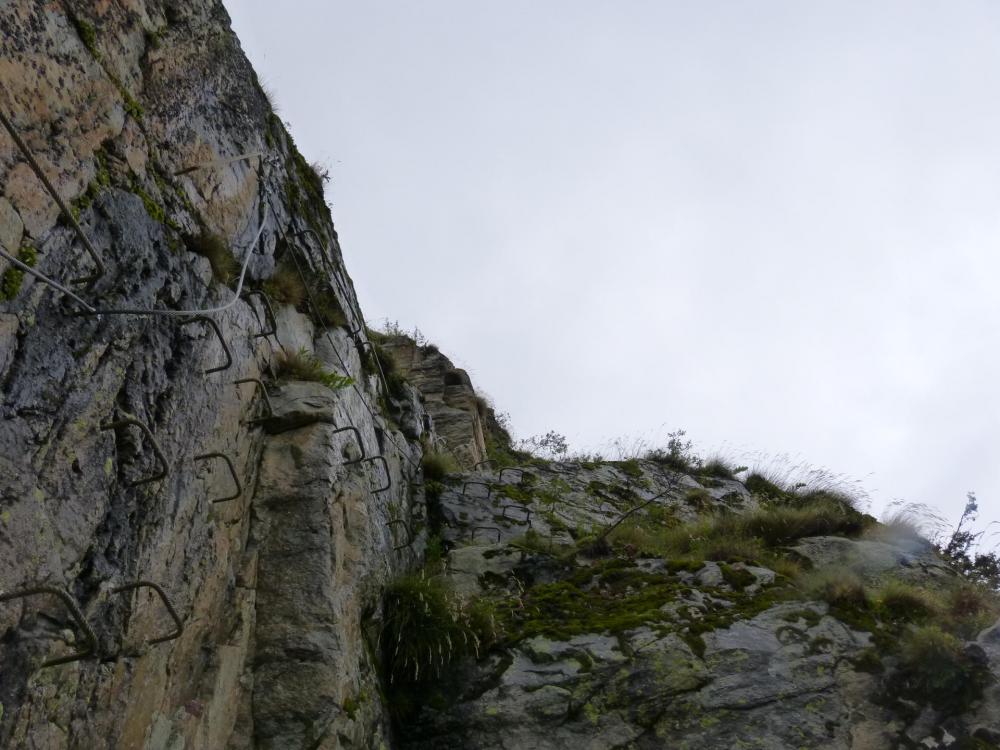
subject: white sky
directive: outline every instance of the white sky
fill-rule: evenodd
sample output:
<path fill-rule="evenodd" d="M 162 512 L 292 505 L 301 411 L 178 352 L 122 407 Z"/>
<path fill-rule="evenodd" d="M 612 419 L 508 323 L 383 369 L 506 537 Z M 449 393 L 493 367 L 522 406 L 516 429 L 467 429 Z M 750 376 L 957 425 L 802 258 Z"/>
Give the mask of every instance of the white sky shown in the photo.
<path fill-rule="evenodd" d="M 1000 5 L 993 0 L 943 2 L 558 0 L 383 2 L 225 0 L 240 39 L 306 157 L 328 163 L 333 179 L 328 191 L 347 263 L 369 322 L 397 319 L 404 328 L 419 327 L 509 413 L 521 437 L 556 429 L 577 448 L 596 447 L 619 435 L 664 442 L 666 432 L 682 426 L 702 451 L 784 453 L 863 481 L 876 510 L 895 498 L 930 504 L 956 518 L 970 489 L 979 493 L 982 523 L 999 518 L 1000 353 L 998 349 L 1000 254 Z"/>

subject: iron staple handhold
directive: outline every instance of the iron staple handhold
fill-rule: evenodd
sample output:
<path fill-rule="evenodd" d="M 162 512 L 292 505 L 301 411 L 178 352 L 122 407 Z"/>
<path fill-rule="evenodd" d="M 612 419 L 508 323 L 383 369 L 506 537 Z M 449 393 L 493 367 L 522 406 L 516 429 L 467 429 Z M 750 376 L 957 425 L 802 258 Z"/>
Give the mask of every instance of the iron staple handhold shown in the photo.
<path fill-rule="evenodd" d="M 208 324 L 210 328 L 214 331 L 220 342 L 224 351 L 226 358 L 225 364 L 212 368 L 204 370 L 203 374 L 208 374 L 229 369 L 232 365 L 233 361 L 232 353 L 223 336 L 220 328 L 215 320 L 210 317 L 203 315 L 197 315 L 181 321 L 179 325 L 185 325 L 197 322 L 203 322 Z"/>
<path fill-rule="evenodd" d="M 153 638 L 147 641 L 148 645 L 152 645 L 178 638 L 183 633 L 184 625 L 182 620 L 163 589 L 157 584 L 151 581 L 140 580 L 132 583 L 123 585 L 112 590 L 113 593 L 120 593 L 144 587 L 149 588 L 155 591 L 164 605 L 175 624 L 175 631 L 166 635 Z"/>
<path fill-rule="evenodd" d="M 402 524 L 407 534 L 407 541 L 403 544 L 394 546 L 392 551 L 397 551 L 404 548 L 412 546 L 414 539 L 411 527 L 405 519 L 391 519 L 387 522 L 387 526 L 391 527 L 396 524 Z"/>
<path fill-rule="evenodd" d="M 380 455 L 376 455 L 345 462 L 345 465 L 368 463 L 376 461 L 381 461 L 386 472 L 387 483 L 382 487 L 372 490 L 373 493 L 379 493 L 390 489 L 392 485 L 392 480 L 390 468 L 388 463 L 384 456 Z"/>
<path fill-rule="evenodd" d="M 526 513 L 526 520 L 530 527 L 531 523 L 532 510 L 527 506 L 520 504 L 511 504 L 503 507 L 501 514 L 501 518 L 509 518 L 507 515 L 507 511 L 512 508 L 520 510 Z M 509 519 L 513 521 L 517 519 Z"/>
<path fill-rule="evenodd" d="M 486 530 L 495 531 L 497 535 L 496 543 L 500 542 L 502 536 L 502 532 L 498 527 L 492 526 L 473 526 L 471 532 L 470 541 L 474 542 L 476 537 L 476 532 L 482 530 Z"/>
<path fill-rule="evenodd" d="M 504 472 L 509 471 L 514 471 L 519 472 L 518 484 L 523 480 L 524 471 L 525 470 L 517 467 L 505 467 L 500 470 L 498 476 L 498 481 L 502 483 L 503 477 Z"/>
<path fill-rule="evenodd" d="M 249 377 L 233 381 L 233 384 L 238 385 L 246 383 L 253 383 L 256 385 L 255 392 L 259 391 L 262 395 L 267 412 L 266 416 L 262 418 L 257 418 L 249 420 L 251 424 L 260 422 L 273 417 L 273 409 L 266 386 L 261 379 Z"/>
<path fill-rule="evenodd" d="M 42 667 L 54 666 L 79 660 L 95 654 L 98 649 L 98 643 L 96 635 L 87 622 L 74 598 L 66 590 L 51 586 L 43 586 L 30 587 L 12 592 L 0 594 L 0 602 L 41 594 L 49 594 L 55 596 L 61 600 L 69 612 L 74 621 L 83 634 L 87 644 L 86 648 L 75 653 L 46 660 L 42 663 Z"/>
<path fill-rule="evenodd" d="M 239 498 L 242 494 L 243 490 L 239 477 L 234 465 L 228 456 L 219 452 L 212 452 L 195 456 L 193 460 L 206 460 L 214 458 L 218 458 L 223 460 L 228 468 L 236 487 L 236 491 L 233 495 L 213 500 L 210 502 L 215 503 L 224 502 Z"/>
<path fill-rule="evenodd" d="M 346 464 L 354 464 L 366 460 L 366 452 L 360 431 L 352 425 L 335 429 L 330 435 L 335 435 L 342 432 L 349 431 L 354 435 L 359 447 L 360 453 L 360 458 L 348 461 Z"/>
<path fill-rule="evenodd" d="M 472 469 L 474 471 L 479 467 L 485 465 L 490 465 L 490 469 L 494 467 L 492 466 L 495 462 L 491 459 L 488 458 L 484 460 L 477 463 L 473 464 Z"/>
<path fill-rule="evenodd" d="M 275 341 L 280 347 L 281 343 L 277 331 L 277 324 L 270 298 L 264 290 L 248 290 L 245 295 L 247 299 L 255 296 L 259 298 L 265 315 L 265 321 L 270 321 L 270 330 L 266 330 L 263 322 L 261 325 L 262 332 L 252 335 L 253 338 L 259 338 L 263 337 L 274 336 Z M 260 322 L 259 316 L 257 316 L 256 310 L 251 304 L 251 309 Z"/>
<path fill-rule="evenodd" d="M 119 420 L 101 426 L 100 431 L 113 430 L 132 425 L 139 428 L 149 442 L 156 458 L 161 465 L 161 472 L 149 477 L 132 482 L 128 486 L 133 487 L 157 481 L 166 477 L 169 470 L 169 464 L 162 450 L 149 427 L 135 417 L 128 416 Z"/>
<path fill-rule="evenodd" d="M 479 485 L 487 487 L 488 491 L 485 499 L 490 499 L 492 492 L 492 485 L 488 483 L 483 481 L 473 480 L 464 481 L 461 493 L 463 496 L 467 496 L 466 493 L 466 487 L 470 485 Z"/>

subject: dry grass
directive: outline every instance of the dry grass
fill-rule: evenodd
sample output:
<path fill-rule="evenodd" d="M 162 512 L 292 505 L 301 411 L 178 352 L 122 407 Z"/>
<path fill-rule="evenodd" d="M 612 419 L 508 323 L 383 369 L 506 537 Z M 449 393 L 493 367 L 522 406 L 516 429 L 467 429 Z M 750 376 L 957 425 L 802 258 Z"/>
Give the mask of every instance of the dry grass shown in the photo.
<path fill-rule="evenodd" d="M 275 270 L 271 277 L 264 281 L 262 287 L 271 299 L 279 303 L 297 306 L 301 305 L 306 297 L 306 289 L 296 270 L 284 263 L 280 263 Z"/>
<path fill-rule="evenodd" d="M 240 271 L 240 266 L 225 240 L 218 235 L 203 231 L 201 235 L 185 237 L 185 244 L 187 249 L 208 259 L 212 270 L 213 278 L 223 284 L 228 284 L 234 280 Z"/>

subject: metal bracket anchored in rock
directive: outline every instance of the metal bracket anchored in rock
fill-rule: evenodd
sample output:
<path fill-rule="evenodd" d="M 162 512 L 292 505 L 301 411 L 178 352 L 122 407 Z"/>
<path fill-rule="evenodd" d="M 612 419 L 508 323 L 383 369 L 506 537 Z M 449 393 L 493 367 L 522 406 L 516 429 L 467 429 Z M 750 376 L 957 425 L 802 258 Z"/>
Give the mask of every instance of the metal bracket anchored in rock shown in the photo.
<path fill-rule="evenodd" d="M 162 450 L 149 427 L 134 417 L 130 416 L 101 426 L 100 431 L 115 430 L 129 426 L 136 426 L 141 430 L 152 448 L 155 456 L 161 467 L 159 472 L 149 477 L 129 483 L 129 486 L 133 487 L 161 480 L 167 476 L 169 469 L 169 464 Z"/>
<path fill-rule="evenodd" d="M 407 535 L 407 540 L 403 544 L 394 546 L 392 550 L 397 551 L 404 548 L 411 547 L 414 541 L 414 537 L 410 525 L 403 519 L 392 519 L 387 522 L 387 526 L 391 527 L 394 525 L 403 525 Z"/>
<path fill-rule="evenodd" d="M 255 418 L 248 421 L 249 425 L 259 423 L 271 418 L 274 414 L 273 409 L 266 386 L 260 379 L 254 378 L 244 378 L 232 382 L 236 385 L 248 383 L 254 383 L 256 386 L 255 392 L 260 392 L 266 409 L 266 414 L 262 417 Z"/>
<path fill-rule="evenodd" d="M 239 498 L 242 494 L 243 490 L 238 474 L 233 463 L 228 456 L 219 452 L 213 452 L 194 456 L 193 460 L 197 461 L 218 458 L 223 460 L 228 468 L 236 488 L 235 494 L 210 501 L 214 503 L 224 502 Z"/>
<path fill-rule="evenodd" d="M 517 522 L 526 522 L 530 526 L 532 525 L 531 518 L 532 514 L 532 510 L 527 506 L 519 504 L 511 504 L 503 507 L 501 514 L 501 517 L 507 519 Z M 521 519 L 510 518 L 506 512 L 511 509 L 522 511 L 525 515 L 525 518 Z"/>
<path fill-rule="evenodd" d="M 183 632 L 184 625 L 182 620 L 163 589 L 155 582 L 141 580 L 112 589 L 112 593 L 121 593 L 141 588 L 149 588 L 156 592 L 175 624 L 174 631 L 165 635 L 150 639 L 146 642 L 150 645 L 156 644 L 172 640 L 178 638 Z"/>
<path fill-rule="evenodd" d="M 381 461 L 385 469 L 387 482 L 384 486 L 372 490 L 373 494 L 383 492 L 391 488 L 392 484 L 392 479 L 389 464 L 383 455 L 377 455 L 351 460 L 344 463 L 348 465 Z M 341 428 L 344 429 L 354 429 L 352 428 Z"/>
<path fill-rule="evenodd" d="M 97 653 L 98 645 L 97 637 L 87 622 L 74 599 L 66 590 L 51 586 L 36 586 L 11 592 L 0 594 L 0 602 L 8 601 L 18 598 L 44 594 L 55 596 L 61 600 L 84 637 L 86 648 L 71 654 L 46 660 L 42 663 L 42 667 L 54 666 L 79 660 Z"/>
<path fill-rule="evenodd" d="M 492 485 L 488 483 L 483 481 L 473 480 L 469 480 L 465 482 L 464 481 L 461 492 L 462 496 L 467 496 L 466 491 L 467 486 L 472 485 L 478 485 L 486 487 L 488 491 L 485 499 L 489 499 L 491 496 L 493 490 Z"/>
<path fill-rule="evenodd" d="M 360 458 L 345 462 L 345 465 L 348 465 L 371 459 L 367 459 L 365 449 L 360 431 L 355 426 L 345 426 L 334 430 L 330 435 L 335 435 L 347 431 L 351 432 L 355 437 L 360 453 Z M 388 472 L 388 466 L 386 465 L 387 470 Z"/>
<path fill-rule="evenodd" d="M 472 466 L 472 470 L 474 471 L 481 466 L 486 465 L 493 469 L 495 462 L 491 459 L 486 459 L 477 463 Z"/>
<path fill-rule="evenodd" d="M 502 483 L 503 479 L 504 472 L 511 471 L 515 471 L 519 473 L 518 480 L 519 485 L 523 479 L 524 474 L 525 470 L 517 467 L 503 467 L 499 472 L 498 477 L 498 481 Z"/>
<path fill-rule="evenodd" d="M 476 526 L 471 528 L 470 542 L 474 542 L 476 538 L 477 532 L 482 530 L 487 531 L 492 531 L 496 532 L 496 543 L 500 542 L 502 534 L 501 530 L 497 527 L 493 526 Z"/>
<path fill-rule="evenodd" d="M 87 252 L 96 266 L 96 272 L 90 276 L 74 279 L 74 283 L 92 283 L 104 275 L 106 270 L 100 256 L 79 224 L 73 213 L 48 178 L 35 157 L 17 131 L 12 122 L 4 113 L 0 110 L 0 122 L 11 137 L 34 173 L 43 184 L 49 194 L 59 207 L 64 218 L 71 226 Z"/>
<path fill-rule="evenodd" d="M 199 315 L 181 321 L 180 325 L 185 325 L 198 322 L 204 322 L 214 331 L 222 347 L 225 354 L 226 360 L 225 364 L 202 371 L 205 375 L 215 372 L 226 370 L 230 368 L 233 362 L 232 353 L 223 336 L 221 330 L 215 320 L 207 316 Z"/>
<path fill-rule="evenodd" d="M 269 336 L 273 336 L 276 342 L 280 347 L 280 341 L 277 334 L 277 326 L 276 319 L 269 296 L 261 290 L 248 290 L 245 295 L 248 300 L 253 297 L 259 297 L 264 313 L 265 321 L 261 322 L 255 308 L 251 304 L 250 306 L 255 316 L 261 324 L 261 333 L 252 334 L 252 338 L 265 338 Z M 265 329 L 265 323 L 269 322 L 270 330 Z"/>

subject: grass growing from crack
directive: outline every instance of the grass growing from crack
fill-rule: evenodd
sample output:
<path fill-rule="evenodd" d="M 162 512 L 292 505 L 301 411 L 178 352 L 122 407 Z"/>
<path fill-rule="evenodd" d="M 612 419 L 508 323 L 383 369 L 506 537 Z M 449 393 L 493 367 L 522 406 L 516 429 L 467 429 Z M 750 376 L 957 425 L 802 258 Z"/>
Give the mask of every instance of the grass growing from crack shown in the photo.
<path fill-rule="evenodd" d="M 185 245 L 189 251 L 203 256 L 209 261 L 214 279 L 223 284 L 227 284 L 234 280 L 240 270 L 240 266 L 224 239 L 218 235 L 204 231 L 201 235 L 185 237 Z"/>
<path fill-rule="evenodd" d="M 327 370 L 320 360 L 303 349 L 296 351 L 283 348 L 277 355 L 276 362 L 278 376 L 286 379 L 318 382 L 333 390 L 337 390 L 353 384 L 353 379 Z"/>

